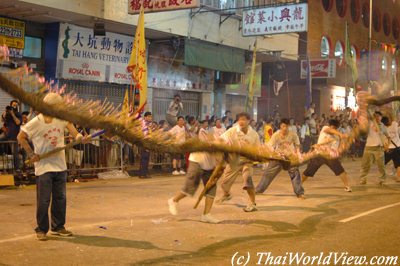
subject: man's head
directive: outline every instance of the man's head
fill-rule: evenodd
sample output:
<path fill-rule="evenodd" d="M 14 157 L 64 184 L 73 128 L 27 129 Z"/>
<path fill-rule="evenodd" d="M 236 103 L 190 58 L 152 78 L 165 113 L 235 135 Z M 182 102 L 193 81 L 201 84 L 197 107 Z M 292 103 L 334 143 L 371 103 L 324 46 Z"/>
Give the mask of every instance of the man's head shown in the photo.
<path fill-rule="evenodd" d="M 310 106 L 312 107 L 310 108 L 315 108 L 316 106 L 316 104 L 312 102 Z"/>
<path fill-rule="evenodd" d="M 376 121 L 376 122 L 380 123 L 382 119 L 382 115 L 383 116 L 381 112 L 379 111 L 375 111 L 374 116 L 374 117 Z"/>
<path fill-rule="evenodd" d="M 217 118 L 215 121 L 215 125 L 217 128 L 221 128 L 222 126 L 221 119 Z"/>
<path fill-rule="evenodd" d="M 304 123 L 308 125 L 310 123 L 310 119 L 307 117 L 306 119 L 305 117 Z"/>
<path fill-rule="evenodd" d="M 22 112 L 21 117 L 22 115 L 22 121 L 25 125 L 28 121 L 29 112 L 25 111 L 26 112 Z"/>
<path fill-rule="evenodd" d="M 290 123 L 289 119 L 285 118 L 282 118 L 279 125 L 280 125 L 281 134 L 282 132 L 285 136 L 288 132 L 288 127 L 290 124 Z"/>
<path fill-rule="evenodd" d="M 314 113 L 310 116 L 314 119 L 316 119 L 317 118 L 317 114 L 315 113 Z"/>
<path fill-rule="evenodd" d="M 201 122 L 201 126 L 204 130 L 205 129 L 207 128 L 209 124 L 208 120 L 202 120 Z"/>
<path fill-rule="evenodd" d="M 290 125 L 295 125 L 295 121 L 292 117 L 290 120 Z"/>
<path fill-rule="evenodd" d="M 174 100 L 177 104 L 178 103 L 181 101 L 181 96 L 179 94 L 175 94 L 177 95 L 174 95 Z"/>
<path fill-rule="evenodd" d="M 329 127 L 334 129 L 338 129 L 340 125 L 340 124 L 339 120 L 334 119 L 330 119 L 332 120 L 329 120 Z"/>
<path fill-rule="evenodd" d="M 226 110 L 225 112 L 225 116 L 228 116 L 226 117 L 231 118 L 231 111 L 230 110 Z"/>
<path fill-rule="evenodd" d="M 17 100 L 13 100 L 10 102 L 10 106 L 16 110 L 17 108 L 18 110 L 19 102 Z"/>
<path fill-rule="evenodd" d="M 150 112 L 145 112 L 144 116 L 144 120 L 148 122 L 151 122 L 152 120 L 152 113 Z"/>
<path fill-rule="evenodd" d="M 247 129 L 249 125 L 250 121 L 250 116 L 249 114 L 245 112 L 240 112 L 242 113 L 237 114 L 237 122 L 240 128 L 243 129 Z"/>
<path fill-rule="evenodd" d="M 185 120 L 183 116 L 179 116 L 177 119 L 177 125 L 181 127 L 183 127 L 185 123 Z"/>

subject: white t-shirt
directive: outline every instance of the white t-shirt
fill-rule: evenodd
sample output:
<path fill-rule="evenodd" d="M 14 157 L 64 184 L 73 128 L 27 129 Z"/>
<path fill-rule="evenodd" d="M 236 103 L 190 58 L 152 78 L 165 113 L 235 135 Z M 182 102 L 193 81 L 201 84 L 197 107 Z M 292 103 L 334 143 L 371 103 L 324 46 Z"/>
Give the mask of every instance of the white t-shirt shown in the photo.
<path fill-rule="evenodd" d="M 256 131 L 249 126 L 248 129 L 247 134 L 243 133 L 240 128 L 239 125 L 235 125 L 224 133 L 222 134 L 220 138 L 221 138 L 227 143 L 231 145 L 238 145 L 241 147 L 245 147 L 249 145 L 259 146 L 261 143 L 258 135 Z M 249 160 L 243 157 L 239 157 L 236 155 L 229 155 L 229 160 L 230 162 L 239 163 L 239 159 L 246 162 Z"/>
<path fill-rule="evenodd" d="M 34 152 L 39 155 L 40 155 L 53 150 L 58 147 L 62 147 L 65 145 L 64 140 L 64 132 L 68 122 L 54 118 L 51 123 L 45 123 L 43 115 L 40 114 L 25 125 L 21 127 L 21 130 L 27 134 L 29 139 L 31 140 L 34 146 Z M 65 151 L 64 150 L 47 158 L 42 159 L 34 164 L 35 168 L 35 175 L 38 176 L 42 175 L 48 172 L 61 172 L 67 170 L 65 155 Z"/>
<path fill-rule="evenodd" d="M 310 133 L 315 135 L 316 133 L 317 135 L 317 125 L 315 119 L 311 118 L 309 123 Z"/>
<path fill-rule="evenodd" d="M 181 126 L 177 125 L 170 130 L 169 131 L 170 134 L 174 136 L 177 142 L 177 143 L 181 143 L 185 142 L 186 134 L 186 130 L 185 126 L 179 127 Z"/>
<path fill-rule="evenodd" d="M 176 117 L 177 116 L 179 112 L 183 110 L 183 106 L 182 102 L 177 103 L 174 101 L 172 101 L 169 106 L 168 111 L 167 109 L 167 114 L 169 114 Z"/>
<path fill-rule="evenodd" d="M 398 146 L 396 147 L 400 147 L 399 129 L 399 127 L 398 123 L 394 121 L 388 128 L 387 126 L 387 131 L 389 136 L 391 140 L 392 141 Z M 394 149 L 395 147 L 395 145 L 391 142 L 390 141 L 389 149 Z"/>
<path fill-rule="evenodd" d="M 221 128 L 217 128 L 215 125 L 212 129 L 212 131 L 214 135 L 215 138 L 217 138 L 221 136 L 225 131 L 226 133 L 226 129 L 222 126 Z"/>
<path fill-rule="evenodd" d="M 386 128 L 384 125 L 380 124 L 379 123 L 378 128 L 374 125 L 376 124 L 371 121 L 370 123 L 368 137 L 367 136 L 366 146 L 370 147 L 379 146 L 383 146 L 382 139 L 382 135 L 380 134 L 385 134 L 386 132 Z"/>
<path fill-rule="evenodd" d="M 318 144 L 325 144 L 329 146 L 333 149 L 338 149 L 339 147 L 339 140 L 338 136 L 327 133 L 326 130 L 329 129 L 329 126 L 324 126 L 321 131 L 318 140 Z"/>
<path fill-rule="evenodd" d="M 214 169 L 216 165 L 216 161 L 215 156 L 209 153 L 205 152 L 193 152 L 195 153 L 191 153 L 189 157 L 189 161 L 195 162 L 198 163 L 203 170 L 210 170 Z M 198 136 L 201 141 L 208 141 L 208 134 L 206 130 L 202 128 L 201 128 Z"/>

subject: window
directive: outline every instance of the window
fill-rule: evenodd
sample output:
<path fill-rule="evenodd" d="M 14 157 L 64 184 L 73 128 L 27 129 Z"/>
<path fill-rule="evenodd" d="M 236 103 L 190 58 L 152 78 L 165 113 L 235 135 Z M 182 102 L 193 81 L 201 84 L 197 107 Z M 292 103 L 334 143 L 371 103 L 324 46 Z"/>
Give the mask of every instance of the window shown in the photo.
<path fill-rule="evenodd" d="M 390 17 L 388 13 L 384 13 L 383 20 L 383 29 L 386 36 L 389 36 L 390 35 L 391 27 L 391 22 Z"/>
<path fill-rule="evenodd" d="M 333 4 L 333 0 L 322 0 L 322 4 L 324 9 L 326 12 L 330 12 L 332 8 Z"/>
<path fill-rule="evenodd" d="M 397 74 L 397 63 L 395 58 L 393 58 L 392 60 L 391 71 L 392 69 L 392 74 Z"/>
<path fill-rule="evenodd" d="M 381 64 L 381 68 L 384 75 L 386 76 L 388 71 L 388 61 L 386 56 L 383 56 L 382 59 Z"/>
<path fill-rule="evenodd" d="M 41 58 L 42 56 L 41 51 L 42 53 L 42 39 L 40 38 L 25 36 L 25 41 L 23 53 L 23 57 L 37 58 Z"/>
<path fill-rule="evenodd" d="M 399 22 L 397 18 L 393 18 L 392 25 L 392 34 L 395 40 L 396 38 L 396 41 L 399 37 L 400 33 L 400 27 Z"/>
<path fill-rule="evenodd" d="M 379 32 L 381 29 L 381 23 L 382 25 L 381 18 L 381 14 L 379 10 L 380 9 L 375 8 L 373 11 L 373 15 L 372 17 L 374 30 L 377 32 Z"/>
<path fill-rule="evenodd" d="M 330 54 L 330 41 L 328 37 L 327 36 L 323 36 L 321 40 L 321 57 L 324 58 L 328 58 Z"/>
<path fill-rule="evenodd" d="M 347 0 L 336 0 L 336 8 L 337 12 L 340 17 L 344 17 L 346 15 L 347 5 Z"/>
<path fill-rule="evenodd" d="M 344 53 L 344 46 L 342 42 L 341 41 L 337 41 L 335 46 L 335 50 L 334 54 L 336 59 L 337 59 L 337 63 L 338 65 L 342 65 L 343 61 Z"/>
<path fill-rule="evenodd" d="M 367 2 L 365 2 L 362 7 L 362 20 L 365 27 L 369 28 L 369 14 L 370 10 L 369 7 L 369 3 Z"/>
<path fill-rule="evenodd" d="M 351 16 L 352 20 L 354 23 L 358 23 L 359 20 L 361 15 L 360 4 L 360 0 L 351 0 L 350 5 Z"/>

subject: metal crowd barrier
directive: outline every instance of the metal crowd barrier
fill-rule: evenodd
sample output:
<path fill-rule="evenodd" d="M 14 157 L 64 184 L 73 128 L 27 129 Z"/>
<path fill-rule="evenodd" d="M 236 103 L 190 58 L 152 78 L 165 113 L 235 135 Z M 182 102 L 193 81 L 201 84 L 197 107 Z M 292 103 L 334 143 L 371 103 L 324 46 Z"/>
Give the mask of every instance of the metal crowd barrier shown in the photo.
<path fill-rule="evenodd" d="M 16 149 L 17 145 L 18 145 L 16 141 L 0 141 L 0 172 L 4 174 L 12 174 L 15 172 L 14 170 L 19 163 L 21 167 L 23 162 L 22 155 L 17 153 L 19 149 Z M 18 162 L 15 161 L 18 160 Z"/>

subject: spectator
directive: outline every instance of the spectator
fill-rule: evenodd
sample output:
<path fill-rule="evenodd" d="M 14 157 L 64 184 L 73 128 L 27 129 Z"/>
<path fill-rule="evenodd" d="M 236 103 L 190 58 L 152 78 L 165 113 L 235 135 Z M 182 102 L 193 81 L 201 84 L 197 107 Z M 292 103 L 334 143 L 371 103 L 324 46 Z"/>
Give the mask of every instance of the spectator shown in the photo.
<path fill-rule="evenodd" d="M 137 174 L 140 178 L 144 179 L 146 178 L 150 178 L 152 177 L 148 174 L 148 170 L 150 158 L 150 151 L 142 147 L 141 149 L 140 147 L 140 166 L 139 170 Z M 152 113 L 150 112 L 145 112 L 144 117 L 142 121 L 142 129 L 143 133 L 145 136 L 152 132 L 154 129 L 152 118 Z"/>
<path fill-rule="evenodd" d="M 177 123 L 177 117 L 182 113 L 183 109 L 183 105 L 181 101 L 181 98 L 179 94 L 174 95 L 174 99 L 170 104 L 166 114 L 166 119 L 170 126 L 172 127 L 176 125 Z"/>
<path fill-rule="evenodd" d="M 215 121 L 215 125 L 212 129 L 213 134 L 215 138 L 218 138 L 226 131 L 225 126 L 224 128 L 221 122 L 221 119 L 217 118 Z"/>
<path fill-rule="evenodd" d="M 311 138 L 311 145 L 313 145 L 317 143 L 318 136 L 317 123 L 317 116 L 314 112 L 311 116 L 311 119 L 309 121 L 309 126 Z"/>
<path fill-rule="evenodd" d="M 311 102 L 310 106 L 306 111 L 305 117 L 310 118 L 311 120 L 311 116 L 315 113 L 315 109 L 316 107 L 315 103 Z"/>
<path fill-rule="evenodd" d="M 21 113 L 22 121 L 21 125 L 24 125 L 28 123 L 29 121 L 29 114 L 31 114 L 27 111 Z"/>
<path fill-rule="evenodd" d="M 174 137 L 177 143 L 181 143 L 185 142 L 186 138 L 186 134 L 185 123 L 184 117 L 180 116 L 179 116 L 177 120 L 177 125 L 172 128 L 169 132 L 172 137 Z M 186 174 L 182 167 L 183 154 L 174 154 L 172 163 L 173 167 L 173 175 Z"/>
<path fill-rule="evenodd" d="M 310 120 L 309 118 L 305 118 L 303 125 L 301 127 L 300 134 L 300 138 L 302 146 L 302 152 L 307 152 L 310 150 L 311 144 L 311 140 L 310 125 L 309 127 Z"/>
<path fill-rule="evenodd" d="M 230 110 L 226 110 L 225 112 L 225 116 L 221 119 L 224 121 L 224 118 L 226 122 L 227 120 L 228 126 L 226 128 L 227 130 L 229 126 L 230 128 L 233 124 L 232 114 Z"/>
<path fill-rule="evenodd" d="M 290 120 L 290 124 L 288 128 L 288 131 L 291 132 L 295 133 L 297 136 L 297 128 L 295 124 L 295 121 L 292 117 Z"/>
<path fill-rule="evenodd" d="M 19 147 L 17 141 L 17 137 L 19 133 L 22 120 L 22 116 L 18 111 L 18 107 L 19 103 L 15 100 L 12 100 L 9 106 L 6 106 L 6 110 L 2 115 L 2 120 L 4 124 L 5 132 L 5 140 L 13 142 L 10 145 L 13 157 L 14 170 L 19 170 Z"/>
<path fill-rule="evenodd" d="M 267 119 L 266 123 L 264 127 L 264 143 L 268 143 L 274 132 L 274 128 L 272 123 L 272 119 Z"/>

